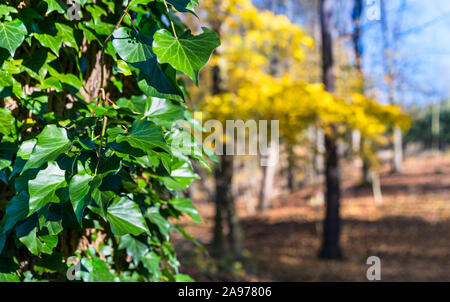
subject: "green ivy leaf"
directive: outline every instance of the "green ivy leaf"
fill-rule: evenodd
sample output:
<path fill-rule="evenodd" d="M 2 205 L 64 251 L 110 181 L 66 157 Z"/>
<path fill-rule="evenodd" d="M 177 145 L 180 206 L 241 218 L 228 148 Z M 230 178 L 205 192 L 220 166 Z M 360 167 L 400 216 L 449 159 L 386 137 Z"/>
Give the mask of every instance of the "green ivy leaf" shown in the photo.
<path fill-rule="evenodd" d="M 119 236 L 129 234 L 138 235 L 144 232 L 149 232 L 146 224 L 138 205 L 127 197 L 116 197 L 107 210 L 107 218 L 111 225 L 112 230 L 115 234 Z"/>
<path fill-rule="evenodd" d="M 82 271 L 80 272 L 84 282 L 114 282 L 114 276 L 111 271 L 107 263 L 102 260 L 98 258 L 91 259 L 83 258 L 81 261 L 82 267 L 86 269 L 88 272 Z"/>
<path fill-rule="evenodd" d="M 112 43 L 116 51 L 122 59 L 128 63 L 132 63 L 141 62 L 145 61 L 155 56 L 152 50 L 152 38 L 148 36 L 142 35 L 135 32 L 128 28 L 122 27 L 114 31 L 113 35 L 113 39 Z"/>
<path fill-rule="evenodd" d="M 166 0 L 167 2 L 168 3 L 172 5 L 177 11 L 182 12 L 190 12 L 194 14 L 195 14 L 194 9 L 195 7 L 199 5 L 199 4 L 198 0 Z"/>
<path fill-rule="evenodd" d="M 53 36 L 49 34 L 45 34 L 34 33 L 34 37 L 40 42 L 42 46 L 46 47 L 51 49 L 56 56 L 59 56 L 59 50 L 61 46 L 62 42 L 61 38 L 57 36 Z"/>
<path fill-rule="evenodd" d="M 183 102 L 183 94 L 176 84 L 176 71 L 168 64 L 159 65 L 156 56 L 144 62 L 131 63 L 131 65 L 139 69 L 140 71 L 138 79 L 138 85 L 144 94 L 150 97 L 166 98 Z"/>
<path fill-rule="evenodd" d="M 155 148 L 161 148 L 165 150 L 170 150 L 164 139 L 164 136 L 162 130 L 151 122 L 141 120 L 137 120 L 132 124 L 132 129 L 128 135 L 119 135 L 117 138 L 117 142 L 120 143 L 124 141 L 128 142 L 131 146 L 142 150 L 149 153 Z"/>
<path fill-rule="evenodd" d="M 90 202 L 90 192 L 92 191 L 93 187 L 90 186 L 90 182 L 92 181 L 94 177 L 86 173 L 82 174 L 78 174 L 73 177 L 70 182 L 69 187 L 69 196 L 76 216 L 79 223 L 81 223 L 82 218 L 84 211 L 86 207 Z"/>
<path fill-rule="evenodd" d="M 29 198 L 28 193 L 23 191 L 19 194 L 17 194 L 8 202 L 5 215 L 2 220 L 0 226 L 0 254 L 4 247 L 6 240 L 6 236 L 8 231 L 12 230 L 16 223 L 21 220 L 26 218 L 29 210 Z"/>
<path fill-rule="evenodd" d="M 0 47 L 6 49 L 10 52 L 11 56 L 14 56 L 15 50 L 21 45 L 24 40 L 27 33 L 27 30 L 25 26 L 22 21 L 18 19 L 14 19 L 13 21 L 7 22 L 0 22 Z"/>
<path fill-rule="evenodd" d="M 18 224 L 16 228 L 16 234 L 20 242 L 26 246 L 31 253 L 35 255 L 39 255 L 42 253 L 51 254 L 53 250 L 56 246 L 58 242 L 58 236 L 49 235 L 39 236 L 38 235 L 39 224 L 36 216 L 33 216 Z"/>
<path fill-rule="evenodd" d="M 202 220 L 197 210 L 190 199 L 186 198 L 179 197 L 175 197 L 168 202 L 177 210 L 187 214 L 192 217 L 195 222 L 202 222 Z"/>
<path fill-rule="evenodd" d="M 149 117 L 149 119 L 157 125 L 162 126 L 167 128 L 171 128 L 174 122 L 178 121 L 183 119 L 184 108 L 179 105 L 180 104 L 175 104 L 170 100 L 153 97 L 154 98 L 149 98 L 147 102 L 151 103 L 149 107 L 145 112 L 145 116 Z"/>
<path fill-rule="evenodd" d="M 8 109 L 0 108 L 0 133 L 6 135 L 10 135 L 13 127 L 14 122 L 14 118 L 11 113 L 12 112 Z"/>
<path fill-rule="evenodd" d="M 194 280 L 189 276 L 185 274 L 176 274 L 175 277 L 175 281 L 178 282 L 194 282 Z"/>
<path fill-rule="evenodd" d="M 214 49 L 220 45 L 220 41 L 216 33 L 204 26 L 202 35 L 194 36 L 188 31 L 178 38 L 175 38 L 167 29 L 162 29 L 156 32 L 154 36 L 153 46 L 153 50 L 157 56 L 160 63 L 168 63 L 179 71 L 181 71 L 187 75 L 198 85 L 198 78 L 199 70 L 205 66 L 211 55 Z"/>
<path fill-rule="evenodd" d="M 54 125 L 47 125 L 41 133 L 37 137 L 37 143 L 35 147 L 23 169 L 23 171 L 33 168 L 38 168 L 46 162 L 51 161 L 56 159 L 59 155 L 68 151 L 71 145 L 71 141 L 68 139 L 66 130 L 63 128 L 59 128 Z"/>
<path fill-rule="evenodd" d="M 155 252 L 151 251 L 152 252 L 148 252 L 142 260 L 142 262 L 145 268 L 150 272 L 152 276 L 151 280 L 154 281 L 159 281 L 161 276 L 161 272 L 160 267 L 161 257 L 157 254 Z"/>
<path fill-rule="evenodd" d="M 201 178 L 195 173 L 194 173 L 188 163 L 182 160 L 176 160 L 173 164 L 171 168 L 171 172 L 169 176 L 160 176 L 160 178 L 163 182 L 166 187 L 172 190 L 184 190 L 195 180 Z"/>
<path fill-rule="evenodd" d="M 0 170 L 1 170 L 10 166 L 12 161 L 12 158 L 14 154 L 17 150 L 17 146 L 16 145 L 12 143 L 4 142 L 5 143 L 0 143 Z"/>
<path fill-rule="evenodd" d="M 116 51 L 122 59 L 141 71 L 140 75 L 139 86 L 144 93 L 148 96 L 168 97 L 182 101 L 182 92 L 178 90 L 175 83 L 175 72 L 170 71 L 167 67 L 159 65 L 156 56 L 153 52 L 152 47 L 153 37 L 140 34 L 128 28 L 118 28 L 113 35 L 114 38 L 112 43 Z"/>
<path fill-rule="evenodd" d="M 160 233 L 168 240 L 169 236 L 169 232 L 172 227 L 172 224 L 165 218 L 161 215 L 158 207 L 152 207 L 148 209 L 147 208 L 146 216 L 152 224 L 155 224 L 158 228 Z"/>
<path fill-rule="evenodd" d="M 35 179 L 29 181 L 29 186 L 30 200 L 29 204 L 30 208 L 29 216 L 30 215 L 37 211 L 47 204 L 50 203 L 57 203 L 61 202 L 61 197 L 64 197 L 64 193 L 62 189 L 68 186 L 65 180 L 65 171 L 61 170 L 55 162 L 49 162 L 48 167 L 44 170 L 39 171 Z"/>
<path fill-rule="evenodd" d="M 20 280 L 19 275 L 18 275 L 14 273 L 0 273 L 0 282 L 20 282 Z"/>
<path fill-rule="evenodd" d="M 119 249 L 126 249 L 128 255 L 131 256 L 135 265 L 138 265 L 141 260 L 142 260 L 149 249 L 149 248 L 146 244 L 130 235 L 125 235 L 120 237 L 120 240 Z"/>
<path fill-rule="evenodd" d="M 64 1 L 60 0 L 43 0 L 48 4 L 47 13 L 46 11 L 47 16 L 50 12 L 56 11 L 59 13 L 64 14 L 67 10 L 68 6 L 67 5 Z"/>
<path fill-rule="evenodd" d="M 74 33 L 73 28 L 65 24 L 59 23 L 55 23 L 56 28 L 58 32 L 58 38 L 63 41 L 64 44 L 70 47 L 71 47 L 75 48 L 78 52 L 78 46 L 74 36 Z"/>
<path fill-rule="evenodd" d="M 17 10 L 13 7 L 6 5 L 2 4 L 1 6 L 0 4 L 0 16 L 10 16 L 8 15 L 12 12 L 13 13 L 17 13 Z"/>

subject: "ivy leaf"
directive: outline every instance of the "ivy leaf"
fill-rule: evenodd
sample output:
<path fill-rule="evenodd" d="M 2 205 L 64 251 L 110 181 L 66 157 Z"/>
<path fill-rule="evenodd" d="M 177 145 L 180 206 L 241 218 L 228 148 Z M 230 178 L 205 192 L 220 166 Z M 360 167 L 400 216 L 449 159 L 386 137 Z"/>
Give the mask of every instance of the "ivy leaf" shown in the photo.
<path fill-rule="evenodd" d="M 168 30 L 164 29 L 159 30 L 154 34 L 153 51 L 157 56 L 160 63 L 168 63 L 176 69 L 186 74 L 198 85 L 198 74 L 200 69 L 203 68 L 209 59 L 214 49 L 220 45 L 220 41 L 217 34 L 213 31 L 203 26 L 203 33 L 197 36 L 192 35 L 189 30 L 177 39 Z"/>
<path fill-rule="evenodd" d="M 4 143 L 0 143 L 0 170 L 1 170 L 10 166 L 11 164 L 12 158 L 14 154 L 17 150 L 17 146 L 16 145 L 11 143 L 6 142 Z"/>
<path fill-rule="evenodd" d="M 71 180 L 69 186 L 69 196 L 74 209 L 75 214 L 79 223 L 81 223 L 82 218 L 85 207 L 89 204 L 90 200 L 89 192 L 91 191 L 91 186 L 90 188 L 89 183 L 93 180 L 93 176 L 86 173 L 81 175 L 79 174 L 75 175 Z"/>
<path fill-rule="evenodd" d="M 172 5 L 177 11 L 182 12 L 190 12 L 194 14 L 195 14 L 194 9 L 194 7 L 198 6 L 199 4 L 198 0 L 166 0 L 167 2 L 168 3 Z"/>
<path fill-rule="evenodd" d="M 159 65 L 157 61 L 157 57 L 154 57 L 144 62 L 131 63 L 131 65 L 139 69 L 140 71 L 138 81 L 138 85 L 144 94 L 150 97 L 166 98 L 183 102 L 183 94 L 176 84 L 176 71 L 168 64 Z"/>
<path fill-rule="evenodd" d="M 186 213 L 190 216 L 192 217 L 195 222 L 202 222 L 202 220 L 197 210 L 190 199 L 186 198 L 178 197 L 172 198 L 169 202 L 174 208 L 181 212 Z"/>
<path fill-rule="evenodd" d="M 128 63 L 133 63 L 145 61 L 150 58 L 154 57 L 152 49 L 152 38 L 148 36 L 139 34 L 127 28 L 122 27 L 114 31 L 113 35 L 114 39 L 113 39 L 112 43 L 116 51 L 122 59 Z"/>
<path fill-rule="evenodd" d="M 23 169 L 23 171 L 33 168 L 37 168 L 46 162 L 51 161 L 56 159 L 59 155 L 68 151 L 71 145 L 71 141 L 68 139 L 66 130 L 63 128 L 59 128 L 54 125 L 47 125 L 41 133 L 37 137 L 37 143 L 35 147 Z"/>
<path fill-rule="evenodd" d="M 14 19 L 13 21 L 7 22 L 0 22 L 0 47 L 6 49 L 10 52 L 11 56 L 14 56 L 15 50 L 21 45 L 24 40 L 26 33 L 27 35 L 27 30 L 25 26 L 22 21 L 18 19 Z"/>
<path fill-rule="evenodd" d="M 14 118 L 12 115 L 10 109 L 0 108 L 0 133 L 7 135 L 11 134 L 11 131 L 13 127 L 14 123 Z"/>
<path fill-rule="evenodd" d="M 104 9 L 97 5 L 93 5 L 91 6 L 87 6 L 86 9 L 92 16 L 94 22 L 101 22 L 101 16 L 107 16 L 108 14 Z"/>
<path fill-rule="evenodd" d="M 21 220 L 26 218 L 28 213 L 29 207 L 29 197 L 27 192 L 23 191 L 19 194 L 17 194 L 8 202 L 5 215 L 2 220 L 0 226 L 0 255 L 6 241 L 6 235 L 8 231 L 12 230 L 16 223 Z"/>
<path fill-rule="evenodd" d="M 37 84 L 37 87 L 43 89 L 41 90 L 48 89 L 55 89 L 56 92 L 61 92 L 63 89 L 63 87 L 60 81 L 55 77 L 50 77 L 46 79 L 45 79 L 43 83 L 39 84 Z"/>
<path fill-rule="evenodd" d="M 175 104 L 170 100 L 154 97 L 147 100 L 150 104 L 149 108 L 145 111 L 145 116 L 149 117 L 150 120 L 156 124 L 163 127 L 170 128 L 174 122 L 183 119 L 183 115 L 184 109 L 179 105 Z"/>
<path fill-rule="evenodd" d="M 32 254 L 37 255 L 41 253 L 51 254 L 53 250 L 56 246 L 58 242 L 58 236 L 48 235 L 38 236 L 39 223 L 36 215 L 35 215 L 18 224 L 16 228 L 16 234 L 19 239 L 28 249 Z"/>
<path fill-rule="evenodd" d="M 154 2 L 154 0 L 132 0 L 131 2 L 131 6 L 142 4 L 140 5 L 146 5 L 151 2 Z"/>
<path fill-rule="evenodd" d="M 161 234 L 161 236 L 162 234 L 167 241 L 169 237 L 169 232 L 172 227 L 172 224 L 160 214 L 159 210 L 160 209 L 156 207 L 152 207 L 147 210 L 146 215 L 146 216 L 152 224 L 155 224 L 158 228 Z"/>
<path fill-rule="evenodd" d="M 112 43 L 116 51 L 122 59 L 141 71 L 139 77 L 140 82 L 139 87 L 147 96 L 168 97 L 182 101 L 182 92 L 177 88 L 175 71 L 168 70 L 167 66 L 159 66 L 157 58 L 152 49 L 153 38 L 149 36 L 137 33 L 127 28 L 118 28 L 113 35 L 114 38 Z"/>
<path fill-rule="evenodd" d="M 62 39 L 60 37 L 56 36 L 51 36 L 53 35 L 42 33 L 44 34 L 34 33 L 34 37 L 40 42 L 42 46 L 46 47 L 51 49 L 56 56 L 59 56 L 59 50 L 62 43 Z"/>
<path fill-rule="evenodd" d="M 1 6 L 0 4 L 0 16 L 9 16 L 10 12 L 17 13 L 17 10 L 13 7 L 6 5 L 2 4 Z"/>
<path fill-rule="evenodd" d="M 47 15 L 52 12 L 56 10 L 57 12 L 61 14 L 65 13 L 68 7 L 67 6 L 62 0 L 44 0 L 48 5 L 47 11 L 46 13 Z"/>
<path fill-rule="evenodd" d="M 127 254 L 131 256 L 135 265 L 138 265 L 141 260 L 142 260 L 149 249 L 146 244 L 137 239 L 130 235 L 125 235 L 121 237 L 120 236 L 120 240 L 119 249 L 125 249 L 126 247 L 127 253 Z"/>
<path fill-rule="evenodd" d="M 0 273 L 0 282 L 20 282 L 20 276 L 14 273 Z"/>
<path fill-rule="evenodd" d="M 67 25 L 60 23 L 55 23 L 56 28 L 58 32 L 58 36 L 61 41 L 62 38 L 63 43 L 68 46 L 75 48 L 78 52 L 78 46 L 74 36 L 74 33 L 73 28 Z"/>
<path fill-rule="evenodd" d="M 107 218 L 111 225 L 113 233 L 119 236 L 129 234 L 138 235 L 144 232 L 149 232 L 146 224 L 138 205 L 127 197 L 119 197 L 114 200 L 112 204 L 108 206 L 107 213 Z"/>
<path fill-rule="evenodd" d="M 88 271 L 81 271 L 81 276 L 84 282 L 114 282 L 114 275 L 112 274 L 108 264 L 102 260 L 98 258 L 90 259 L 84 257 L 81 261 L 82 267 Z"/>
<path fill-rule="evenodd" d="M 178 282 L 194 282 L 194 280 L 189 276 L 185 274 L 176 274 L 175 277 L 175 281 Z"/>
<path fill-rule="evenodd" d="M 184 190 L 196 179 L 201 178 L 195 173 L 194 173 L 188 163 L 182 160 L 178 160 L 171 166 L 171 172 L 169 176 L 161 176 L 160 178 L 168 189 L 175 190 Z"/>
<path fill-rule="evenodd" d="M 126 136 L 120 134 L 117 138 L 117 142 L 120 143 L 124 141 L 128 142 L 131 146 L 142 150 L 149 153 L 155 148 L 161 148 L 167 151 L 169 148 L 164 139 L 163 133 L 161 129 L 157 126 L 150 122 L 141 120 L 137 120 L 133 123 L 131 132 Z"/>
<path fill-rule="evenodd" d="M 161 274 L 160 266 L 161 258 L 159 255 L 152 251 L 148 252 L 142 260 L 142 262 L 145 268 L 150 272 L 152 276 L 151 281 L 156 281 L 160 280 Z"/>
<path fill-rule="evenodd" d="M 29 216 L 40 209 L 44 206 L 49 203 L 59 203 L 62 197 L 64 201 L 64 195 L 63 188 L 67 187 L 67 184 L 65 180 L 65 171 L 61 170 L 55 162 L 49 162 L 48 167 L 44 170 L 39 171 L 35 179 L 29 181 L 29 186 L 30 200 L 29 204 L 30 208 Z"/>
<path fill-rule="evenodd" d="M 23 58 L 23 63 L 20 67 L 22 71 L 28 72 L 30 76 L 39 81 L 43 82 L 45 77 L 47 73 L 46 63 L 48 56 L 48 51 L 44 48 L 39 48 L 33 53 L 33 57 L 25 54 L 21 55 L 21 58 Z"/>

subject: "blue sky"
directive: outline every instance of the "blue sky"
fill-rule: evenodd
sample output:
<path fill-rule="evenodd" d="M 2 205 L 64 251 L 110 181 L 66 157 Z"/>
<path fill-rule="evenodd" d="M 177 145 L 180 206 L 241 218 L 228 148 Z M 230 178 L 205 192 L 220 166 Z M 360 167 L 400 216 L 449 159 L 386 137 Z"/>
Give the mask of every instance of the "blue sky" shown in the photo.
<path fill-rule="evenodd" d="M 406 7 L 400 12 L 399 8 L 403 0 L 387 0 L 387 18 L 390 29 L 395 28 L 397 23 L 400 34 L 395 47 L 392 43 L 391 47 L 397 48 L 396 57 L 396 67 L 399 71 L 399 78 L 396 98 L 407 106 L 428 104 L 444 98 L 450 98 L 450 0 L 405 0 Z M 382 78 L 384 73 L 383 65 L 381 32 L 380 21 L 373 21 L 365 20 L 364 26 L 365 30 L 363 43 L 365 47 L 364 62 L 363 62 L 365 74 L 376 83 L 376 87 L 385 89 Z"/>

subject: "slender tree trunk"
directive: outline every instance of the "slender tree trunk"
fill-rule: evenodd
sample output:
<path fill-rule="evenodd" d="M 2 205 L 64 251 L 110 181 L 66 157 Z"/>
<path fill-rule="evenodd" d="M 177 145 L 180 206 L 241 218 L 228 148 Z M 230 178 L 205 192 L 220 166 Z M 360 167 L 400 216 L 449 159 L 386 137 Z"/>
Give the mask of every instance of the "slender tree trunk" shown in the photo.
<path fill-rule="evenodd" d="M 270 207 L 270 200 L 273 190 L 274 180 L 276 168 L 276 156 L 275 152 L 278 152 L 274 147 L 275 142 L 271 142 L 269 148 L 269 154 L 267 160 L 267 166 L 262 166 L 262 181 L 260 189 L 259 204 L 258 208 L 261 212 Z"/>
<path fill-rule="evenodd" d="M 384 58 L 385 70 L 388 80 L 389 94 L 389 98 L 390 104 L 395 105 L 395 77 L 393 69 L 393 64 L 392 51 L 389 51 L 388 23 L 386 11 L 386 4 L 385 0 L 380 0 L 381 16 L 381 28 L 383 40 Z M 403 158 L 402 133 L 400 127 L 394 127 L 393 132 L 393 140 L 394 138 L 393 151 L 394 153 L 392 161 L 392 172 L 397 173 L 402 173 L 403 169 L 403 164 L 402 166 Z"/>
<path fill-rule="evenodd" d="M 353 22 L 354 31 L 353 36 L 353 45 L 355 56 L 355 63 L 358 74 L 361 79 L 360 93 L 364 94 L 364 78 L 362 68 L 362 62 L 363 50 L 361 40 L 362 31 L 361 30 L 361 18 L 364 6 L 363 5 L 363 0 L 354 0 L 354 4 L 352 16 Z M 365 152 L 366 149 L 364 145 L 366 140 L 362 136 L 361 141 L 361 146 L 360 151 L 362 163 L 362 185 L 368 185 L 372 184 L 372 181 L 370 169 L 370 161 L 366 155 Z"/>
<path fill-rule="evenodd" d="M 323 241 L 319 257 L 326 259 L 338 259 L 342 258 L 340 243 L 340 186 L 339 163 L 335 138 L 333 134 L 335 134 L 335 128 L 331 125 L 332 133 L 327 133 L 325 137 L 325 145 L 326 149 L 325 162 L 326 194 L 326 213 L 323 231 Z M 328 92 L 334 92 L 335 86 L 335 81 L 333 71 L 332 36 L 332 10 L 333 0 L 321 0 L 319 10 L 321 25 L 322 47 L 323 81 Z"/>
<path fill-rule="evenodd" d="M 372 183 L 372 179 L 370 169 L 370 162 L 366 156 L 362 156 L 362 183 L 364 186 L 371 185 Z"/>
<path fill-rule="evenodd" d="M 295 173 L 296 163 L 295 158 L 295 154 L 293 148 L 293 146 L 289 145 L 288 146 L 288 158 L 287 177 L 287 185 L 290 192 L 293 192 L 295 188 L 295 179 L 296 181 Z"/>
<path fill-rule="evenodd" d="M 223 255 L 224 247 L 224 232 L 223 221 L 226 217 L 229 232 L 228 237 L 230 246 L 235 256 L 240 257 L 242 249 L 242 232 L 240 228 L 239 222 L 235 207 L 234 199 L 232 191 L 233 165 L 233 156 L 229 155 L 224 155 L 219 157 L 220 163 L 220 167 L 216 167 L 215 172 L 215 182 L 216 190 L 214 199 L 216 207 L 213 243 L 213 251 L 215 255 L 219 256 Z M 215 95 L 222 93 L 221 82 L 220 69 L 218 65 L 215 65 L 212 70 L 212 94 Z M 217 32 L 219 32 L 220 25 L 216 25 L 213 29 Z M 224 145 L 224 152 L 226 148 Z"/>
<path fill-rule="evenodd" d="M 215 209 L 215 213 L 213 233 L 213 240 L 212 244 L 213 248 L 213 252 L 216 256 L 220 256 L 224 253 L 223 224 L 224 210 L 225 206 L 224 205 L 226 201 L 226 194 L 231 194 L 231 178 L 229 175 L 229 170 L 226 160 L 223 159 L 224 155 L 219 158 L 220 162 L 220 167 L 215 167 L 215 192 L 214 197 Z M 212 95 L 220 94 L 222 90 L 221 86 L 220 69 L 218 65 L 212 67 Z M 215 54 L 217 54 L 217 50 L 215 50 Z M 225 173 L 228 174 L 226 177 Z"/>
<path fill-rule="evenodd" d="M 440 149 L 440 102 L 438 102 L 433 105 L 432 110 L 432 150 L 437 153 Z"/>
<path fill-rule="evenodd" d="M 224 232 L 223 221 L 226 216 L 228 221 L 236 222 L 235 218 L 229 216 L 236 213 L 231 210 L 234 206 L 234 202 L 232 192 L 233 161 L 233 156 L 224 155 L 219 157 L 220 167 L 216 167 L 215 172 L 215 181 L 216 185 L 215 200 L 216 209 L 215 216 L 213 247 L 214 252 L 217 256 L 221 256 L 224 250 Z M 233 246 L 232 237 L 231 225 L 229 225 L 230 239 L 230 246 Z M 237 230 L 235 226 L 233 230 Z"/>
<path fill-rule="evenodd" d="M 394 151 L 393 172 L 396 173 L 403 173 L 403 148 L 402 135 L 402 131 L 399 127 L 395 126 L 394 129 Z"/>

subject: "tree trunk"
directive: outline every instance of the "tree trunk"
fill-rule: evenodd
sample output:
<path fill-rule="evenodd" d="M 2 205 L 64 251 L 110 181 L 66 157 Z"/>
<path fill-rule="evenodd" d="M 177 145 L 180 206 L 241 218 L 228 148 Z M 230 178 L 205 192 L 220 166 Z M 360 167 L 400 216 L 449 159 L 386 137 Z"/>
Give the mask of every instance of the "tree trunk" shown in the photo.
<path fill-rule="evenodd" d="M 335 128 L 331 126 L 332 133 L 325 134 L 325 146 L 326 150 L 325 157 L 326 198 L 326 214 L 324 223 L 323 240 L 322 246 L 318 257 L 326 259 L 340 259 L 342 256 L 340 245 L 340 187 L 339 162 L 335 137 Z M 332 10 L 333 0 L 321 0 L 319 10 L 321 25 L 322 47 L 322 62 L 323 82 L 328 92 L 334 92 L 335 86 L 335 81 L 333 71 L 332 36 L 331 32 L 332 30 Z"/>
<path fill-rule="evenodd" d="M 384 58 L 385 72 L 388 78 L 389 100 L 390 104 L 393 105 L 395 104 L 395 76 L 393 68 L 393 60 L 392 55 L 393 51 L 389 51 L 388 20 L 387 22 L 386 5 L 385 0 L 380 0 L 381 18 L 381 28 L 383 40 Z M 393 151 L 394 153 L 392 161 L 392 173 L 402 173 L 403 169 L 402 165 L 403 159 L 402 134 L 401 129 L 397 127 L 394 127 L 393 132 L 394 143 L 393 146 Z M 395 42 L 395 36 L 394 39 Z"/>
<path fill-rule="evenodd" d="M 402 135 L 402 131 L 398 126 L 394 126 L 394 153 L 393 168 L 393 172 L 396 173 L 402 173 L 403 171 L 403 150 Z"/>
<path fill-rule="evenodd" d="M 296 182 L 295 171 L 296 167 L 295 154 L 293 148 L 293 146 L 289 145 L 288 146 L 288 158 L 287 177 L 287 184 L 288 188 L 291 193 L 294 191 L 295 187 L 295 180 Z"/>
<path fill-rule="evenodd" d="M 372 179 L 370 169 L 370 162 L 366 156 L 362 156 L 362 184 L 363 186 L 367 186 L 372 184 Z"/>
<path fill-rule="evenodd" d="M 224 234 L 223 219 L 226 217 L 229 232 L 228 237 L 230 246 L 234 255 L 240 258 L 242 249 L 242 232 L 240 228 L 239 222 L 235 207 L 234 199 L 232 191 L 233 163 L 233 156 L 229 155 L 224 155 L 219 157 L 220 167 L 216 167 L 215 172 L 215 181 L 216 191 L 214 195 L 216 210 L 215 215 L 215 219 L 213 243 L 213 253 L 217 256 L 222 256 L 224 251 L 224 245 L 223 232 Z M 218 65 L 215 65 L 212 69 L 212 95 L 216 95 L 222 93 L 220 69 Z M 220 32 L 220 24 L 216 24 L 213 29 L 217 32 Z M 217 50 L 215 50 L 215 54 L 217 54 Z M 226 148 L 224 144 L 224 152 Z"/>
<path fill-rule="evenodd" d="M 363 5 L 363 0 L 354 0 L 354 5 L 352 15 L 354 31 L 353 36 L 353 45 L 355 56 L 355 63 L 357 72 L 359 77 L 361 77 L 361 82 L 360 93 L 364 95 L 364 78 L 362 68 L 362 62 L 363 50 L 361 40 L 361 18 L 364 6 Z M 371 185 L 372 183 L 370 168 L 370 161 L 365 153 L 365 140 L 362 136 L 361 141 L 361 146 L 360 151 L 362 163 L 362 186 Z"/>
<path fill-rule="evenodd" d="M 223 220 L 226 218 L 229 233 L 228 234 L 228 239 L 230 247 L 234 255 L 238 257 L 241 256 L 242 248 L 242 232 L 240 228 L 238 217 L 236 211 L 232 190 L 233 164 L 233 156 L 228 155 L 224 155 L 219 157 L 220 163 L 220 167 L 215 168 L 215 176 L 216 188 L 215 201 L 216 207 L 214 233 L 213 246 L 214 254 L 217 256 L 222 256 L 224 249 L 224 245 L 223 232 L 224 234 Z"/>
<path fill-rule="evenodd" d="M 432 110 L 432 126 L 431 124 L 432 130 L 432 150 L 437 153 L 440 149 L 440 102 L 438 102 L 433 105 Z"/>
<path fill-rule="evenodd" d="M 269 149 L 269 154 L 267 160 L 267 165 L 262 167 L 262 176 L 260 190 L 259 203 L 258 210 L 263 211 L 270 207 L 270 200 L 273 190 L 274 181 L 276 164 L 276 156 L 275 152 L 278 152 L 274 147 L 275 142 L 271 142 Z"/>
<path fill-rule="evenodd" d="M 340 243 L 340 187 L 337 149 L 335 140 L 327 135 L 325 139 L 326 149 L 327 147 L 326 158 L 326 206 L 326 213 L 323 231 L 323 241 L 321 250 L 319 254 L 320 257 L 326 259 L 338 259 L 342 258 Z"/>

